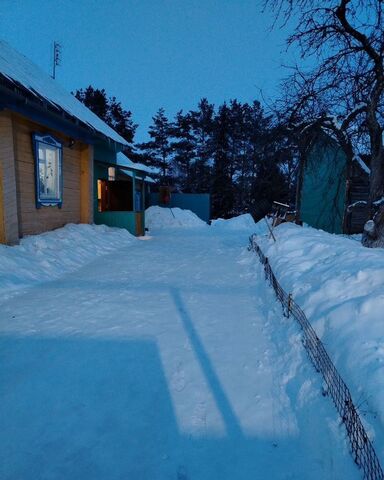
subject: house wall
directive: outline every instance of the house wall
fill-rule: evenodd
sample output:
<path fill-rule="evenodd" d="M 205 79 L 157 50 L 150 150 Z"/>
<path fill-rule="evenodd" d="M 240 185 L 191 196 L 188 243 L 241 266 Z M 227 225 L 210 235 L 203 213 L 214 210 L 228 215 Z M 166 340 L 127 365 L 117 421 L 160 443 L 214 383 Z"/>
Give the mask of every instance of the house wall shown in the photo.
<path fill-rule="evenodd" d="M 3 177 L 9 188 L 16 193 L 8 192 L 6 197 L 9 203 L 4 203 L 3 208 L 8 216 L 12 216 L 13 222 L 8 221 L 6 238 L 1 240 L 7 243 L 14 243 L 20 237 L 27 235 L 39 233 L 57 228 L 69 223 L 91 222 L 93 217 L 93 204 L 92 200 L 93 188 L 93 158 L 92 147 L 76 142 L 74 146 L 69 148 L 70 138 L 63 135 L 56 131 L 48 129 L 19 115 L 2 112 L 0 116 L 0 129 L 6 125 L 6 135 L 1 137 L 0 151 L 3 168 Z M 57 206 L 36 208 L 35 185 L 35 161 L 33 151 L 32 136 L 35 132 L 52 135 L 63 143 L 63 202 L 61 210 Z M 12 158 L 15 175 L 12 177 Z"/>
<path fill-rule="evenodd" d="M 304 166 L 303 177 L 303 181 L 301 190 L 300 215 L 302 221 L 316 228 L 325 230 L 331 233 L 343 233 L 343 223 L 346 194 L 346 172 L 347 164 L 345 155 L 339 147 L 334 142 L 330 142 L 325 139 L 320 138 L 314 145 L 309 152 Z"/>
<path fill-rule="evenodd" d="M 0 243 L 4 243 L 13 244 L 18 242 L 19 236 L 19 231 L 17 205 L 16 178 L 14 148 L 12 119 L 10 114 L 0 113 Z"/>

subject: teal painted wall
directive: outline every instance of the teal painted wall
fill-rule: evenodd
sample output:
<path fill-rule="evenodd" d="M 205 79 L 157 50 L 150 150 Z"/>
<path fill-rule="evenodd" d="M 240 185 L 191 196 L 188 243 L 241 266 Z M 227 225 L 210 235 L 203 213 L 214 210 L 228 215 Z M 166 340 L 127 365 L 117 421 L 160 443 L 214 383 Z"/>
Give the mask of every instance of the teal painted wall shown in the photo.
<path fill-rule="evenodd" d="M 311 149 L 308 155 L 303 174 L 303 182 L 301 192 L 301 209 L 300 213 L 302 221 L 316 228 L 324 230 L 331 233 L 343 233 L 343 218 L 345 205 L 346 183 L 346 170 L 347 166 L 346 157 L 342 150 L 331 139 L 320 137 Z"/>
<path fill-rule="evenodd" d="M 124 228 L 134 235 L 136 235 L 136 213 L 132 212 L 112 211 L 114 212 L 97 212 L 95 215 L 95 223 L 105 225 L 112 227 Z"/>
<path fill-rule="evenodd" d="M 94 145 L 94 156 L 95 160 L 96 160 L 113 164 L 116 164 L 116 150 L 110 146 L 106 143 L 100 144 L 101 143 Z"/>
<path fill-rule="evenodd" d="M 183 193 L 179 194 L 175 193 L 171 193 L 171 202 L 167 206 L 172 208 L 177 207 L 190 210 L 195 213 L 198 217 L 207 222 L 210 220 L 211 209 L 210 198 L 210 194 L 193 194 Z M 150 205 L 159 205 L 159 193 L 150 193 Z"/>
<path fill-rule="evenodd" d="M 97 179 L 108 180 L 108 163 L 106 165 L 94 162 L 94 220 L 95 224 L 101 225 L 101 224 L 113 227 L 124 228 L 134 235 L 137 235 L 136 228 L 136 213 L 128 211 L 116 211 L 100 212 L 98 211 L 97 190 Z"/>

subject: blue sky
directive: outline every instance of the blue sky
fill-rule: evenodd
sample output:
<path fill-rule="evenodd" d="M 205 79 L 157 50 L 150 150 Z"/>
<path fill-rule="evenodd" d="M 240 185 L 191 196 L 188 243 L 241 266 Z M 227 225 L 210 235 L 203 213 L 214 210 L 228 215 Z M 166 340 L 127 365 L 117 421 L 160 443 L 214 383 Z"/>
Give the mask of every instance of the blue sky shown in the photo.
<path fill-rule="evenodd" d="M 216 105 L 233 97 L 246 102 L 260 97 L 260 88 L 266 97 L 275 97 L 278 91 L 278 82 L 287 73 L 280 65 L 288 63 L 284 42 L 287 32 L 276 29 L 269 31 L 274 17 L 269 13 L 262 13 L 262 0 L 0 0 L 0 36 L 47 71 L 51 72 L 52 44 L 54 39 L 62 43 L 62 64 L 57 71 L 57 80 L 69 90 L 91 85 L 106 89 L 107 93 L 114 96 L 133 112 L 135 121 L 140 124 L 136 140 L 144 140 L 151 118 L 159 107 L 163 106 L 171 117 L 180 109 L 188 110 L 196 105 L 199 99 L 205 96 Z"/>

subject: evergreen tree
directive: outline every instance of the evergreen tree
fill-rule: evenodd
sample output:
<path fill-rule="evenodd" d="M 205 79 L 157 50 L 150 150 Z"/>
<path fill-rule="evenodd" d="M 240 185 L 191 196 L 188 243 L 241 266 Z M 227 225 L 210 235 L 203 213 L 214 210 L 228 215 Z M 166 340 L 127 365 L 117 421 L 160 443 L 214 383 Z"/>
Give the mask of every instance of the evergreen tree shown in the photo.
<path fill-rule="evenodd" d="M 210 191 L 212 180 L 212 171 L 214 160 L 213 131 L 214 131 L 215 117 L 214 106 L 208 102 L 207 98 L 203 98 L 199 103 L 196 111 L 191 111 L 190 113 L 193 136 L 194 135 L 196 159 L 194 166 L 191 172 L 191 187 L 194 192 L 206 193 Z"/>
<path fill-rule="evenodd" d="M 172 180 L 172 160 L 171 156 L 172 152 L 171 142 L 172 126 L 166 117 L 164 109 L 161 107 L 153 118 L 153 122 L 149 129 L 149 135 L 151 139 L 149 142 L 138 144 L 137 147 L 142 153 L 142 160 L 148 165 L 159 168 L 160 172 L 161 182 L 170 183 Z"/>
<path fill-rule="evenodd" d="M 213 180 L 212 185 L 212 212 L 214 217 L 227 217 L 231 215 L 233 206 L 233 189 L 231 175 L 230 146 L 230 112 L 228 107 L 225 102 L 219 109 L 216 118 L 213 138 L 214 154 Z"/>
<path fill-rule="evenodd" d="M 74 94 L 76 98 L 86 105 L 89 109 L 104 121 L 129 143 L 133 143 L 135 133 L 137 125 L 133 123 L 132 114 L 129 110 L 125 110 L 122 106 L 120 102 L 117 102 L 116 97 L 108 97 L 104 89 L 95 89 L 91 85 L 86 88 L 77 90 Z M 128 153 L 132 151 L 132 146 L 128 149 Z"/>
<path fill-rule="evenodd" d="M 171 130 L 174 140 L 171 144 L 171 146 L 173 153 L 173 162 L 175 183 L 180 190 L 184 192 L 194 192 L 193 179 L 193 175 L 195 169 L 196 155 L 196 142 L 192 130 L 191 114 L 184 115 L 181 111 L 177 113 L 176 118 Z"/>

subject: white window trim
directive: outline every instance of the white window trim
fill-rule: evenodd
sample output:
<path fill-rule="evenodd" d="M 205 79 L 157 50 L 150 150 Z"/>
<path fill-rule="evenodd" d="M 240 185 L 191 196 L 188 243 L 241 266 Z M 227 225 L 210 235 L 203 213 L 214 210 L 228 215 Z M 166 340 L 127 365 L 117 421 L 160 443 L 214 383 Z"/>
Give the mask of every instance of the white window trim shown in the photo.
<path fill-rule="evenodd" d="M 34 132 L 33 138 L 35 161 L 35 179 L 36 201 L 36 207 L 39 208 L 42 206 L 57 206 L 61 208 L 63 200 L 63 184 L 62 161 L 62 143 L 60 142 L 50 135 L 41 135 Z M 52 148 L 53 147 L 57 149 L 58 153 L 58 187 L 59 193 L 57 197 L 53 198 L 41 198 L 40 194 L 41 188 L 41 183 L 39 171 L 40 166 L 39 149 L 39 144 L 44 144 Z"/>

